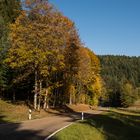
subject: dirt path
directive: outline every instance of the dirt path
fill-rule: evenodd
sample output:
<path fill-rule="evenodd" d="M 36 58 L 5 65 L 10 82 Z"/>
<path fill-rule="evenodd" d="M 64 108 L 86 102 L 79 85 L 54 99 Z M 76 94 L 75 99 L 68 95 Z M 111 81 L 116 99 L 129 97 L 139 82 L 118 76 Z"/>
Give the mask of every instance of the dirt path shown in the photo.
<path fill-rule="evenodd" d="M 45 138 L 46 137 L 55 131 L 81 118 L 81 114 L 80 113 L 77 113 L 73 114 L 67 114 L 55 115 L 47 117 L 42 119 L 34 120 L 18 123 L 8 124 L 4 124 L 0 125 L 0 140 L 44 140 Z M 90 110 L 89 112 L 88 110 L 86 115 L 85 113 L 85 117 L 87 117 L 94 114 L 98 114 L 102 112 L 98 111 L 94 111 Z"/>

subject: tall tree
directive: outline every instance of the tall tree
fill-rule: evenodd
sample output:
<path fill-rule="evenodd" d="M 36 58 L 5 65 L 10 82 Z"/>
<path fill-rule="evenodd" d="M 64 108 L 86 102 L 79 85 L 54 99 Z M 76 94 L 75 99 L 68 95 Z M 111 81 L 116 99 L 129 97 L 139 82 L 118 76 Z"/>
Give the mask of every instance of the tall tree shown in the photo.
<path fill-rule="evenodd" d="M 80 45 L 79 39 L 77 35 L 76 39 L 74 36 L 74 38 L 70 38 L 70 39 L 67 46 L 65 50 L 65 74 L 66 86 L 67 90 L 66 91 L 69 95 L 68 94 L 69 100 L 69 104 L 72 104 L 72 94 L 74 94 L 74 93 L 73 91 L 71 95 L 71 89 L 74 89 L 74 87 L 76 83 L 76 79 L 78 75 L 78 70 L 79 64 L 78 66 L 79 61 L 79 57 L 78 52 Z"/>
<path fill-rule="evenodd" d="M 64 48 L 70 35 L 73 34 L 74 30 L 74 24 L 69 19 L 65 17 L 52 6 L 48 3 L 44 2 L 38 4 L 26 14 L 24 11 L 22 13 L 17 19 L 15 23 L 10 25 L 10 35 L 9 35 L 12 46 L 9 50 L 8 57 L 5 61 L 13 68 L 20 68 L 27 67 L 33 71 L 34 71 L 35 79 L 35 85 L 34 104 L 34 108 L 36 109 L 38 91 L 39 86 L 38 83 L 43 80 L 43 77 L 47 77 L 49 75 L 49 71 L 55 70 L 56 66 L 60 66 L 63 65 L 62 61 L 63 57 L 61 52 Z"/>

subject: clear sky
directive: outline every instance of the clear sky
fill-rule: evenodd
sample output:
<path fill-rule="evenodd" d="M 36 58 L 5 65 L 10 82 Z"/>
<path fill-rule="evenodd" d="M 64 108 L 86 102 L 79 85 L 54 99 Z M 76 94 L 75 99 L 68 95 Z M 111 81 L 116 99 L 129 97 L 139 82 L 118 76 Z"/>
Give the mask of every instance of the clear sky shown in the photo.
<path fill-rule="evenodd" d="M 69 18 L 75 22 L 76 26 L 79 31 L 79 34 L 83 43 L 97 54 L 106 54 L 123 55 L 136 56 L 140 56 L 140 0 L 48 0 L 57 7 L 64 15 L 69 17 Z"/>

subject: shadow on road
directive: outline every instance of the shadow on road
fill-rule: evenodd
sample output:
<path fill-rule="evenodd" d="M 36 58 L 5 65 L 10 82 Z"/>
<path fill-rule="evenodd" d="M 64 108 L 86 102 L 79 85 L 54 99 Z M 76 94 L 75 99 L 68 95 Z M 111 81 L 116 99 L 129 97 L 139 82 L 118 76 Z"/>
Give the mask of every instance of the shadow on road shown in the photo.
<path fill-rule="evenodd" d="M 39 133 L 39 131 L 23 130 L 21 130 L 19 129 L 21 124 L 19 123 L 10 123 L 4 120 L 4 117 L 6 116 L 0 116 L 1 123 L 0 126 L 0 140 L 42 140 L 46 137 L 42 136 L 40 136 Z"/>
<path fill-rule="evenodd" d="M 50 130 L 46 133 L 42 133 L 44 128 L 31 129 L 31 128 L 26 127 L 26 129 L 23 129 L 22 125 L 24 124 L 20 123 L 12 123 L 5 120 L 6 116 L 0 116 L 0 123 L 1 121 L 0 128 L 0 140 L 32 140 L 44 140 L 48 133 L 50 134 L 50 131 L 52 134 L 52 130 Z M 57 125 L 58 124 L 60 128 L 60 124 L 61 122 L 63 126 L 66 122 L 67 124 L 77 120 L 81 118 L 81 113 L 78 113 L 73 111 L 68 108 L 64 108 L 60 110 L 58 108 L 58 112 L 56 113 L 49 112 L 52 113 L 52 117 L 55 116 L 53 117 L 62 118 L 66 118 L 63 120 L 60 121 L 62 122 L 55 121 L 57 120 L 52 121 L 53 128 L 54 130 L 58 129 L 58 125 L 55 129 L 55 125 Z M 36 122 L 37 121 L 32 122 L 35 124 Z M 49 125 L 46 127 L 49 127 L 50 123 Z M 43 120 L 42 123 L 43 125 Z M 51 128 L 46 128 L 49 129 Z M 46 129 L 45 131 L 47 131 Z M 48 120 L 49 122 L 49 119 Z"/>
<path fill-rule="evenodd" d="M 0 116 L 0 122 L 1 120 L 0 129 L 0 140 L 35 140 L 44 140 L 46 136 L 60 128 L 65 125 L 77 120 L 81 119 L 81 113 L 79 112 L 75 112 L 68 107 L 67 106 L 63 106 L 63 108 L 56 108 L 57 112 L 48 112 L 52 114 L 52 117 L 50 118 L 52 122 L 51 122 L 48 124 L 44 124 L 43 119 L 42 119 L 38 121 L 38 125 L 36 125 L 36 121 L 31 122 L 33 123 L 29 123 L 28 122 L 28 126 L 24 127 L 22 127 L 23 123 L 10 123 L 7 121 L 5 121 L 5 116 Z M 86 113 L 85 112 L 84 117 L 91 117 L 92 115 L 88 113 Z M 29 126 L 29 124 L 30 124 L 37 127 L 37 126 L 40 128 L 31 129 L 33 128 Z M 50 126 L 51 128 L 53 124 L 53 129 L 50 130 Z M 59 118 L 58 120 L 53 120 L 56 118 Z M 48 123 L 50 121 L 47 117 L 48 121 L 47 119 Z M 44 127 L 39 127 L 42 125 Z M 64 118 L 65 119 L 59 119 L 62 118 Z M 45 131 L 44 133 L 44 129 L 45 127 Z M 61 122 L 58 121 L 62 120 L 61 121 Z M 53 118 L 54 116 L 54 119 Z"/>
<path fill-rule="evenodd" d="M 82 112 L 76 112 L 70 108 L 66 105 L 64 105 L 62 106 L 54 109 L 58 112 L 54 112 L 47 110 L 48 113 L 57 116 L 55 115 L 60 116 L 64 116 L 69 117 L 74 120 L 71 121 L 73 121 L 80 120 L 82 116 L 82 113 L 81 115 Z M 89 110 L 91 110 L 91 113 L 87 113 L 86 111 L 82 111 L 84 112 L 84 118 L 88 118 L 93 115 L 93 110 L 91 109 L 89 107 Z"/>

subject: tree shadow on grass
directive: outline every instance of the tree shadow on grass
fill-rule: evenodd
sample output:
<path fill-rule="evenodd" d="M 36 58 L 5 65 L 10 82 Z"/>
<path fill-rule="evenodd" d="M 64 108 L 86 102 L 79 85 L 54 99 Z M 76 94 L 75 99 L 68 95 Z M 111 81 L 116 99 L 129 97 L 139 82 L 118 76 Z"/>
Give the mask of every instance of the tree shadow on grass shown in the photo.
<path fill-rule="evenodd" d="M 130 112 L 131 113 L 140 114 L 140 112 L 139 108 L 130 109 L 124 108 L 117 108 L 117 110 Z"/>
<path fill-rule="evenodd" d="M 100 139 L 103 140 L 140 140 L 140 117 L 138 116 L 130 115 L 126 115 L 119 113 L 111 111 L 109 111 L 108 114 L 98 114 L 90 116 L 87 120 L 78 122 L 84 124 L 89 125 L 95 128 L 101 133 L 105 136 L 104 139 Z M 50 139 L 53 140 L 60 140 L 58 139 L 60 138 L 54 137 Z M 96 140 L 96 139 L 93 135 L 93 139 L 94 139 Z M 85 140 L 84 137 L 83 140 Z"/>
<path fill-rule="evenodd" d="M 92 118 L 87 120 L 87 122 L 83 122 L 83 123 L 87 123 L 92 126 L 96 128 L 102 133 L 107 136 L 107 140 L 140 140 L 140 125 L 138 125 L 135 121 L 135 120 L 134 116 L 128 115 L 126 115 L 122 117 L 119 113 L 110 113 L 111 114 L 105 115 L 102 114 L 96 115 L 95 114 Z M 127 117 L 134 118 L 132 119 L 127 119 Z M 138 119 L 137 115 L 136 118 L 137 119 Z M 118 114 L 119 114 L 119 118 L 118 115 Z"/>
<path fill-rule="evenodd" d="M 125 123 L 131 125 L 135 127 L 140 128 L 140 115 L 131 115 L 123 114 L 118 112 L 110 111 L 110 113 L 112 116 L 113 118 L 113 116 L 119 119 Z"/>
<path fill-rule="evenodd" d="M 5 124 L 9 123 L 9 121 L 5 121 L 5 116 L 4 115 L 0 115 L 0 126 L 1 124 Z"/>

